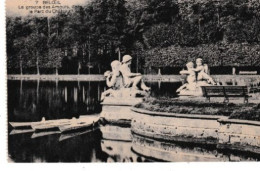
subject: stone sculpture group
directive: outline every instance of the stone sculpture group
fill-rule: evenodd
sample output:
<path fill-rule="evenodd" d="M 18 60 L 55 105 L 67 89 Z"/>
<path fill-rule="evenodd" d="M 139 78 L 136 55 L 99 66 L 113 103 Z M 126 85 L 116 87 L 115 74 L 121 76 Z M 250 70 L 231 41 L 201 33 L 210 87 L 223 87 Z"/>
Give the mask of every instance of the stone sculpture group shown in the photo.
<path fill-rule="evenodd" d="M 182 85 L 178 90 L 177 88 L 177 93 L 179 93 L 179 95 L 201 96 L 202 96 L 202 91 L 201 86 L 205 86 L 216 85 L 215 81 L 212 78 L 209 74 L 208 67 L 208 65 L 207 64 L 203 64 L 203 62 L 201 58 L 197 58 L 196 61 L 196 68 L 194 68 L 194 64 L 193 62 L 189 62 L 186 64 L 187 70 L 184 70 L 180 71 L 180 74 L 183 75 L 187 75 L 186 82 L 186 83 Z"/>
<path fill-rule="evenodd" d="M 137 97 L 143 97 L 149 95 L 150 88 L 145 85 L 142 75 L 139 73 L 132 73 L 130 69 L 132 58 L 130 55 L 124 55 L 123 58 L 122 62 L 121 62 L 117 60 L 113 61 L 111 64 L 112 71 L 105 71 L 104 75 L 106 79 L 106 83 L 109 88 L 109 89 L 103 92 L 101 98 L 102 101 L 106 97 L 124 98 Z"/>
<path fill-rule="evenodd" d="M 123 98 L 127 98 L 144 97 L 149 95 L 150 88 L 146 86 L 144 82 L 143 77 L 140 73 L 132 73 L 130 69 L 132 58 L 130 55 L 124 55 L 122 62 L 115 60 L 111 64 L 112 71 L 105 71 L 104 75 L 106 79 L 106 83 L 109 89 L 103 92 L 101 98 L 102 102 L 106 97 Z M 187 75 L 185 82 L 176 92 L 181 96 L 202 96 L 202 91 L 201 86 L 217 85 L 209 74 L 208 69 L 208 65 L 203 63 L 202 59 L 199 57 L 196 61 L 196 69 L 193 62 L 189 62 L 186 64 L 187 70 L 180 71 L 180 75 Z"/>

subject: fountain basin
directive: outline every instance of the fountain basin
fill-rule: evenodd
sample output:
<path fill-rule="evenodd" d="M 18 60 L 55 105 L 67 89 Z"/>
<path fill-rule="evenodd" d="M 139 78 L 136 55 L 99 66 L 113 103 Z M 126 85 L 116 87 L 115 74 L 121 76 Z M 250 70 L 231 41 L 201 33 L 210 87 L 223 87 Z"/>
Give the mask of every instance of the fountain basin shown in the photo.
<path fill-rule="evenodd" d="M 135 112 L 134 117 L 131 124 L 131 128 L 132 132 L 138 135 L 158 140 L 181 142 L 187 142 L 213 145 L 217 145 L 217 148 L 228 149 L 250 152 L 260 154 L 260 122 L 256 121 L 249 121 L 234 119 L 229 119 L 224 116 L 195 115 L 187 114 L 181 114 L 162 112 L 155 112 L 142 109 L 132 108 L 132 111 Z"/>

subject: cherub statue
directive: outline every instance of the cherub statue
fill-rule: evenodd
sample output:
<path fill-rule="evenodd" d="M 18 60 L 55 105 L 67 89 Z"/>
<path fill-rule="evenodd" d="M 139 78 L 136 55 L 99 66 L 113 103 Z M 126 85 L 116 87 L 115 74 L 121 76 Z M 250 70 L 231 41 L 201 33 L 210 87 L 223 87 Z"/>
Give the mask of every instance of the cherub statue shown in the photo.
<path fill-rule="evenodd" d="M 207 80 L 209 84 L 216 85 L 215 81 L 212 79 L 213 78 L 209 76 L 208 69 L 208 65 L 206 64 L 202 65 L 202 60 L 201 58 L 197 58 L 196 61 L 196 68 L 193 70 L 196 72 L 198 72 L 197 81 Z"/>
<path fill-rule="evenodd" d="M 182 90 L 186 88 L 186 89 L 191 90 L 195 90 L 196 88 L 196 75 L 194 69 L 194 64 L 193 62 L 189 62 L 186 64 L 187 70 L 184 70 L 180 71 L 181 76 L 182 75 L 186 74 L 184 75 L 188 75 L 187 78 L 187 83 L 186 83 L 183 85 L 178 89 L 177 90 L 176 92 L 180 92 Z"/>
<path fill-rule="evenodd" d="M 146 92 L 135 88 L 134 89 L 130 88 L 131 85 L 136 86 L 136 84 L 141 83 L 141 88 L 147 90 L 149 89 L 143 82 L 141 74 L 139 74 L 131 73 L 130 71 L 126 71 L 127 68 L 123 68 L 121 71 L 122 67 L 121 62 L 120 63 L 117 59 L 111 63 L 112 72 L 107 70 L 104 74 L 106 81 L 107 86 L 110 88 L 102 93 L 101 97 L 101 101 L 103 101 L 107 96 L 118 98 L 122 98 L 137 97 L 138 95 L 143 97 L 148 95 Z M 125 80 L 124 75 L 121 73 L 122 71 L 130 77 L 130 80 Z M 126 58 L 124 58 L 123 61 L 126 61 Z"/>
<path fill-rule="evenodd" d="M 107 86 L 112 88 L 115 89 L 121 89 L 119 88 L 123 87 L 122 80 L 120 76 L 119 78 L 120 74 L 120 71 L 119 71 L 121 63 L 117 60 L 114 60 L 111 64 L 112 72 L 108 71 L 105 72 L 104 75 L 106 78 L 106 82 Z"/>
<path fill-rule="evenodd" d="M 196 60 L 196 68 L 194 68 L 194 64 L 193 62 L 189 62 L 186 64 L 187 70 L 180 71 L 180 74 L 183 75 L 188 75 L 187 78 L 187 83 L 186 83 L 179 88 L 176 92 L 177 92 L 184 95 L 201 95 L 202 93 L 201 86 L 210 85 L 214 85 L 216 84 L 212 78 L 208 75 L 208 67 L 206 64 L 202 65 L 202 60 L 203 59 L 199 58 L 197 59 Z M 198 73 L 197 76 L 196 78 L 196 73 Z M 182 90 L 186 90 L 187 91 L 182 91 Z M 207 81 L 204 81 L 205 80 Z"/>
<path fill-rule="evenodd" d="M 146 86 L 143 80 L 143 78 L 141 74 L 139 73 L 132 73 L 130 69 L 131 64 L 132 60 L 132 57 L 129 55 L 124 55 L 123 57 L 122 64 L 120 68 L 120 72 L 121 72 L 123 76 L 124 86 L 127 88 L 131 87 L 132 88 L 138 90 L 139 90 L 138 86 L 140 83 L 140 88 L 145 91 L 150 91 L 150 88 Z"/>
<path fill-rule="evenodd" d="M 106 81 L 107 86 L 111 89 L 109 89 L 102 93 L 101 97 L 101 101 L 104 100 L 105 97 L 110 95 L 114 96 L 118 96 L 119 91 L 115 91 L 117 90 L 121 90 L 119 89 L 123 88 L 122 77 L 120 75 L 120 71 L 119 71 L 121 63 L 117 60 L 116 60 L 111 63 L 112 72 L 110 71 L 106 71 L 104 74 Z"/>

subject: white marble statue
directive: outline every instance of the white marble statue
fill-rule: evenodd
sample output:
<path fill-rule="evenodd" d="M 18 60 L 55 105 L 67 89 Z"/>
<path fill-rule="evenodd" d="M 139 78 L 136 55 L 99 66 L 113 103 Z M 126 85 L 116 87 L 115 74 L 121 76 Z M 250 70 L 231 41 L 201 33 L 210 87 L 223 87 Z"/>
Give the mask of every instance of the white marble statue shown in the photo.
<path fill-rule="evenodd" d="M 180 74 L 183 75 L 187 75 L 186 81 L 188 82 L 184 84 L 176 91 L 179 92 L 184 89 L 193 90 L 197 89 L 196 88 L 196 74 L 194 70 L 194 66 L 193 62 L 189 62 L 186 64 L 187 70 L 184 70 L 180 71 Z"/>
<path fill-rule="evenodd" d="M 124 55 L 123 57 L 122 64 L 120 68 L 120 70 L 123 76 L 124 82 L 124 86 L 127 88 L 132 87 L 134 89 L 139 90 L 138 85 L 140 85 L 141 90 L 148 91 L 150 90 L 150 88 L 146 86 L 143 80 L 143 78 L 141 74 L 139 73 L 132 73 L 130 69 L 131 64 L 132 60 L 132 57 L 129 55 Z"/>
<path fill-rule="evenodd" d="M 118 94 L 121 93 L 117 90 L 119 90 L 123 87 L 122 76 L 121 78 L 119 69 L 121 64 L 118 60 L 116 60 L 111 63 L 112 72 L 110 71 L 106 71 L 104 74 L 104 75 L 106 79 L 106 83 L 109 88 L 109 89 L 103 92 L 101 96 L 101 101 L 103 101 L 106 96 L 112 96 L 116 97 L 120 95 Z"/>
<path fill-rule="evenodd" d="M 203 65 L 202 60 L 201 58 L 197 58 L 196 61 L 196 68 L 193 70 L 196 72 L 198 72 L 197 81 L 207 80 L 209 84 L 216 85 L 215 81 L 212 79 L 213 78 L 209 76 L 208 67 L 208 65 L 206 64 Z"/>
<path fill-rule="evenodd" d="M 216 85 L 215 81 L 209 76 L 208 72 L 208 68 L 207 64 L 204 64 L 203 66 L 202 60 L 203 59 L 199 58 L 197 59 L 196 60 L 196 68 L 194 68 L 194 64 L 193 62 L 189 62 L 186 64 L 187 70 L 184 70 L 180 71 L 180 74 L 183 75 L 187 75 L 186 83 L 181 86 L 176 92 L 180 94 L 181 95 L 202 96 L 202 91 L 201 86 L 214 85 Z"/>
<path fill-rule="evenodd" d="M 113 61 L 111 64 L 112 71 L 105 71 L 104 75 L 106 79 L 106 83 L 109 88 L 109 89 L 103 92 L 101 96 L 101 101 L 102 101 L 106 98 L 104 97 L 124 98 L 128 98 L 132 97 L 133 98 L 138 96 L 143 97 L 148 95 L 148 93 L 147 93 L 150 89 L 150 88 L 146 86 L 140 73 L 131 73 L 130 66 L 132 57 L 128 55 L 124 55 L 122 63 L 117 60 Z"/>

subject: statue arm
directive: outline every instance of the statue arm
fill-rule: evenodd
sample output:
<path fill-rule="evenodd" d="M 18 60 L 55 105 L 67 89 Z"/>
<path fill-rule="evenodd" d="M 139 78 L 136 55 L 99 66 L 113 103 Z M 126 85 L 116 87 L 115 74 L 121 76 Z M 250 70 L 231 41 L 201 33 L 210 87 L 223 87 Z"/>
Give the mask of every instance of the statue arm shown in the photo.
<path fill-rule="evenodd" d="M 204 64 L 204 72 L 207 74 L 209 74 L 209 69 L 207 64 Z"/>
<path fill-rule="evenodd" d="M 193 68 L 193 71 L 198 72 L 202 71 L 203 69 L 204 71 L 204 67 L 202 66 L 198 67 L 197 66 L 194 70 Z"/>
<path fill-rule="evenodd" d="M 122 67 L 120 71 L 121 71 L 122 75 L 129 77 L 132 77 L 139 76 L 142 74 L 138 73 L 132 73 L 128 67 L 127 69 L 124 65 L 124 67 Z"/>
<path fill-rule="evenodd" d="M 130 73 L 130 75 L 128 76 L 132 77 L 137 76 L 141 76 L 141 73 Z"/>
<path fill-rule="evenodd" d="M 131 72 L 122 72 L 122 75 L 129 77 L 133 75 L 132 74 Z"/>
<path fill-rule="evenodd" d="M 184 70 L 180 71 L 180 73 L 181 75 L 190 74 L 191 72 L 187 70 Z"/>

